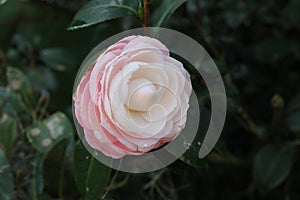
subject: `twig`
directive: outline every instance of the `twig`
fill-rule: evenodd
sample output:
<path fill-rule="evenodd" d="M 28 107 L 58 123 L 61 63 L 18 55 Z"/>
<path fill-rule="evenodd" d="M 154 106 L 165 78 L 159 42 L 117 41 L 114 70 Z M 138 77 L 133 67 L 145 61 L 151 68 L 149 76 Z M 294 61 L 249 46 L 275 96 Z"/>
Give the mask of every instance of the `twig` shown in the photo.
<path fill-rule="evenodd" d="M 131 175 L 129 173 L 122 181 L 115 183 L 109 188 L 109 191 L 115 190 L 120 188 L 127 184 L 130 179 Z"/>
<path fill-rule="evenodd" d="M 190 19 L 194 24 L 198 30 L 207 45 L 207 46 L 214 55 L 214 56 L 220 60 L 220 61 L 225 62 L 225 56 L 219 51 L 217 46 L 216 44 L 210 35 L 207 30 L 208 28 L 205 24 L 201 19 L 203 19 L 203 14 L 199 4 L 198 1 L 195 1 L 196 5 L 199 16 L 196 20 L 191 14 L 187 13 Z"/>
<path fill-rule="evenodd" d="M 190 14 L 189 17 L 193 22 L 200 33 L 204 39 L 207 45 L 210 50 L 214 55 L 214 56 L 222 62 L 225 62 L 226 60 L 225 54 L 220 51 L 219 50 L 216 44 L 212 38 L 207 31 L 207 27 L 204 22 L 200 20 L 200 22 L 195 20 Z M 258 129 L 256 125 L 253 121 L 250 116 L 241 105 L 238 110 L 240 117 L 237 118 L 237 121 L 249 132 L 255 135 L 255 136 L 260 139 L 264 139 L 263 138 Z M 203 18 L 203 13 L 200 6 L 198 1 L 195 1 L 199 16 L 199 19 Z M 234 85 L 232 82 L 230 74 L 229 73 L 224 77 L 227 82 Z"/>
<path fill-rule="evenodd" d="M 166 170 L 166 168 L 163 169 L 157 173 L 155 175 L 152 179 L 153 180 L 149 181 L 146 185 L 144 185 L 143 189 L 146 190 L 150 188 L 154 187 L 154 186 L 156 183 L 164 173 Z"/>
<path fill-rule="evenodd" d="M 38 117 L 38 121 L 39 120 L 43 118 L 46 111 L 47 105 L 48 107 L 49 101 L 50 99 L 48 94 L 47 93 L 43 93 L 43 95 L 42 93 L 36 105 L 35 112 L 38 113 L 38 112 L 40 113 Z"/>
<path fill-rule="evenodd" d="M 111 186 L 112 187 L 119 172 L 117 171 L 116 171 L 113 177 L 112 177 L 110 185 L 108 186 L 105 193 L 103 194 L 101 199 L 105 199 L 105 198 L 110 190 L 111 190 Z"/>
<path fill-rule="evenodd" d="M 296 113 L 296 112 L 300 111 L 300 103 L 297 104 L 291 108 L 291 109 L 287 111 L 286 116 L 288 117 Z"/>
<path fill-rule="evenodd" d="M 282 97 L 280 95 L 276 94 L 277 95 L 274 95 L 271 101 L 271 105 L 273 106 L 273 114 L 269 129 L 267 135 L 269 135 L 276 131 L 283 120 L 282 121 L 284 110 L 284 101 Z"/>
<path fill-rule="evenodd" d="M 230 155 L 224 156 L 224 157 L 216 153 L 211 153 L 210 155 L 209 153 L 208 159 L 210 162 L 217 163 L 227 164 L 231 165 L 242 166 L 246 167 L 248 166 L 246 162 L 235 157 L 236 156 Z"/>
<path fill-rule="evenodd" d="M 144 15 L 143 20 L 144 24 L 143 22 L 144 27 L 148 27 L 149 25 L 149 13 L 148 4 L 147 0 L 143 0 L 143 13 Z"/>
<path fill-rule="evenodd" d="M 263 136 L 258 129 L 256 125 L 251 118 L 249 114 L 245 111 L 243 107 L 240 106 L 238 109 L 239 117 L 237 117 L 238 122 L 240 122 L 240 123 L 245 129 L 246 130 L 250 133 L 251 133 L 257 137 L 258 139 L 263 140 L 264 138 Z"/>
<path fill-rule="evenodd" d="M 300 146 L 300 140 L 294 140 L 296 141 L 291 141 L 286 143 L 286 145 L 294 147 L 299 146 Z"/>
<path fill-rule="evenodd" d="M 252 120 L 250 116 L 242 106 L 240 105 L 238 109 L 239 117 L 238 115 L 237 120 L 242 127 L 249 132 L 253 134 L 259 139 L 264 139 L 257 127 L 253 120 Z M 224 80 L 228 83 L 234 85 L 234 84 L 232 81 L 231 77 L 229 73 L 228 73 L 224 76 Z"/>

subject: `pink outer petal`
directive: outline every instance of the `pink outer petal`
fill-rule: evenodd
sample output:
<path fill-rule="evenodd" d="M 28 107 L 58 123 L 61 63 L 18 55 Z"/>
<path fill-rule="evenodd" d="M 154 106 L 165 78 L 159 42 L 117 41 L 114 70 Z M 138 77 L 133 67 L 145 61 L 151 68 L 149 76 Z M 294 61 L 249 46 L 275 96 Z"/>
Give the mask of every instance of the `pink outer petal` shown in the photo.
<path fill-rule="evenodd" d="M 128 42 L 128 43 L 124 49 L 124 51 L 131 51 L 139 49 L 141 50 L 150 49 L 150 50 L 153 49 L 160 50 L 163 54 L 167 56 L 169 55 L 169 51 L 168 48 L 159 41 L 153 38 L 148 37 L 138 35 L 140 36 L 138 36 L 132 40 Z"/>
<path fill-rule="evenodd" d="M 77 88 L 76 92 L 73 97 L 74 101 L 75 113 L 77 119 L 80 125 L 83 125 L 83 121 L 81 115 L 81 108 L 82 110 L 81 104 L 82 104 L 81 100 L 84 94 L 84 90 L 86 87 L 90 78 L 91 71 L 88 71 L 82 78 Z"/>
<path fill-rule="evenodd" d="M 101 81 L 102 76 L 107 64 L 114 58 L 115 58 L 115 55 L 113 54 L 108 54 L 104 55 L 100 55 L 100 58 L 102 59 L 98 59 L 93 68 L 91 74 L 89 82 L 89 88 L 92 100 L 96 105 L 98 101 L 98 98 L 102 89 L 101 88 L 100 79 Z"/>
<path fill-rule="evenodd" d="M 105 52 L 105 54 L 115 52 L 114 54 L 116 55 L 116 56 L 120 54 L 123 49 L 126 45 L 128 43 L 121 42 L 119 42 L 109 47 Z M 118 52 L 120 53 L 117 53 Z"/>
<path fill-rule="evenodd" d="M 105 143 L 107 142 L 105 140 L 100 142 L 99 141 L 96 137 L 93 131 L 92 131 L 88 129 L 84 129 L 84 132 L 87 143 L 93 148 L 98 150 L 107 156 L 110 157 L 117 159 L 122 157 L 127 154 L 116 148 L 115 147 L 115 146 L 109 143 Z"/>
<path fill-rule="evenodd" d="M 126 44 L 132 40 L 138 37 L 139 36 L 133 35 L 132 36 L 128 36 L 120 40 L 118 43 L 120 42 L 121 43 L 126 43 Z"/>

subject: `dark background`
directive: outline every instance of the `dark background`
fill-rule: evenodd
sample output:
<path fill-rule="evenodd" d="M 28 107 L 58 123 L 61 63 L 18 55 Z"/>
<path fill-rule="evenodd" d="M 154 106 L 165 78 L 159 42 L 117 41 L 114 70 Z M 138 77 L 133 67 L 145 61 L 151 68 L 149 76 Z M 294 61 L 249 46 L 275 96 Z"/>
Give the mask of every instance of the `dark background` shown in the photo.
<path fill-rule="evenodd" d="M 214 151 L 204 160 L 195 160 L 195 152 L 190 152 L 191 161 L 184 159 L 178 160 L 169 167 L 157 172 L 141 174 L 129 174 L 106 170 L 108 180 L 97 179 L 95 184 L 103 182 L 100 191 L 108 191 L 107 199 L 232 199 L 276 199 L 295 200 L 300 199 L 300 158 L 298 153 L 300 140 L 300 0 L 267 0 L 259 1 L 237 0 L 189 0 L 177 9 L 162 26 L 179 31 L 198 41 L 210 54 L 220 69 L 226 86 L 228 106 L 226 122 L 220 141 Z M 122 31 L 143 26 L 143 22 L 134 16 L 126 16 L 82 29 L 68 31 L 67 29 L 77 11 L 89 1 L 83 0 L 9 0 L 0 7 L 0 85 L 2 89 L 9 85 L 9 79 L 6 75 L 9 67 L 17 68 L 23 72 L 38 94 L 45 94 L 50 99 L 45 112 L 38 110 L 43 119 L 58 111 L 65 113 L 72 123 L 72 90 L 74 79 L 82 61 L 95 46 L 105 39 Z M 85 196 L 74 180 L 74 168 L 73 151 L 76 135 L 56 145 L 47 155 L 40 171 L 33 173 L 30 165 L 35 153 L 25 136 L 26 128 L 32 124 L 32 120 L 25 117 L 21 121 L 17 121 L 11 126 L 0 120 L 0 143 L 12 172 L 13 192 L 8 199 L 77 199 Z M 150 26 L 153 21 L 151 17 L 161 5 L 159 0 L 153 0 L 149 2 L 150 13 Z M 45 179 L 36 182 L 43 185 L 36 193 L 32 191 L 32 185 L 37 172 Z M 3 101 L 5 95 L 1 89 L 0 104 L 0 116 L 4 117 L 6 110 Z M 63 151 L 67 156 L 53 161 L 51 155 L 61 151 L 59 146 L 64 146 Z M 11 135 L 13 131 L 17 134 L 9 149 L 6 145 L 6 135 Z M 4 178 L 4 172 L 0 170 L 0 192 L 10 179 Z M 204 101 L 203 106 L 209 109 L 209 103 L 205 103 L 207 97 L 203 96 L 199 99 Z M 198 85 L 202 80 L 194 80 L 194 84 Z M 61 171 L 57 172 L 62 166 L 67 166 Z"/>

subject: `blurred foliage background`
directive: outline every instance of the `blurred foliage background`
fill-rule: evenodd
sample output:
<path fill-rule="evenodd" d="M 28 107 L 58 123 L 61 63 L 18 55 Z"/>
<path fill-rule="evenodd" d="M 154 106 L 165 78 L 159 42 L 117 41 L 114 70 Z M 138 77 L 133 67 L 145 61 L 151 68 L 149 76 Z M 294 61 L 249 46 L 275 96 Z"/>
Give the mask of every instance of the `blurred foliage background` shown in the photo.
<path fill-rule="evenodd" d="M 105 39 L 122 31 L 143 26 L 145 22 L 143 0 L 121 0 L 117 1 L 97 0 L 0 0 L 0 199 L 160 199 L 250 199 L 295 200 L 300 199 L 300 158 L 299 154 L 300 138 L 300 4 L 300 0 L 267 0 L 261 1 L 239 0 L 162 0 L 148 0 L 149 14 L 149 26 L 160 26 L 177 30 L 197 40 L 210 54 L 220 69 L 226 86 L 228 106 L 226 122 L 221 138 L 213 151 L 203 160 L 198 159 L 199 145 L 193 143 L 183 157 L 165 169 L 156 172 L 141 174 L 129 174 L 109 169 L 93 158 L 81 145 L 78 141 L 72 120 L 72 88 L 75 77 L 81 63 L 87 54 L 98 44 Z M 203 125 L 198 134 L 204 133 L 209 119 L 209 100 L 205 94 L 199 96 Z M 201 85 L 201 80 L 195 78 L 193 85 Z"/>

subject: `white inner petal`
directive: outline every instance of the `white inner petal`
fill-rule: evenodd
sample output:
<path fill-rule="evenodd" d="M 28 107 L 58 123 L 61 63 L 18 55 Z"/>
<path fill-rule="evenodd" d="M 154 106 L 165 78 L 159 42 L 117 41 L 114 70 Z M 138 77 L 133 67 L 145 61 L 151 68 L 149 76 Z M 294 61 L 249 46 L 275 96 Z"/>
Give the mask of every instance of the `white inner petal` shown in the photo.
<path fill-rule="evenodd" d="M 128 108 L 132 110 L 143 111 L 148 111 L 151 106 L 157 101 L 158 93 L 155 86 L 154 87 L 153 83 L 148 80 L 144 78 L 140 78 L 140 79 L 131 80 L 128 85 L 128 97 L 127 104 Z"/>

